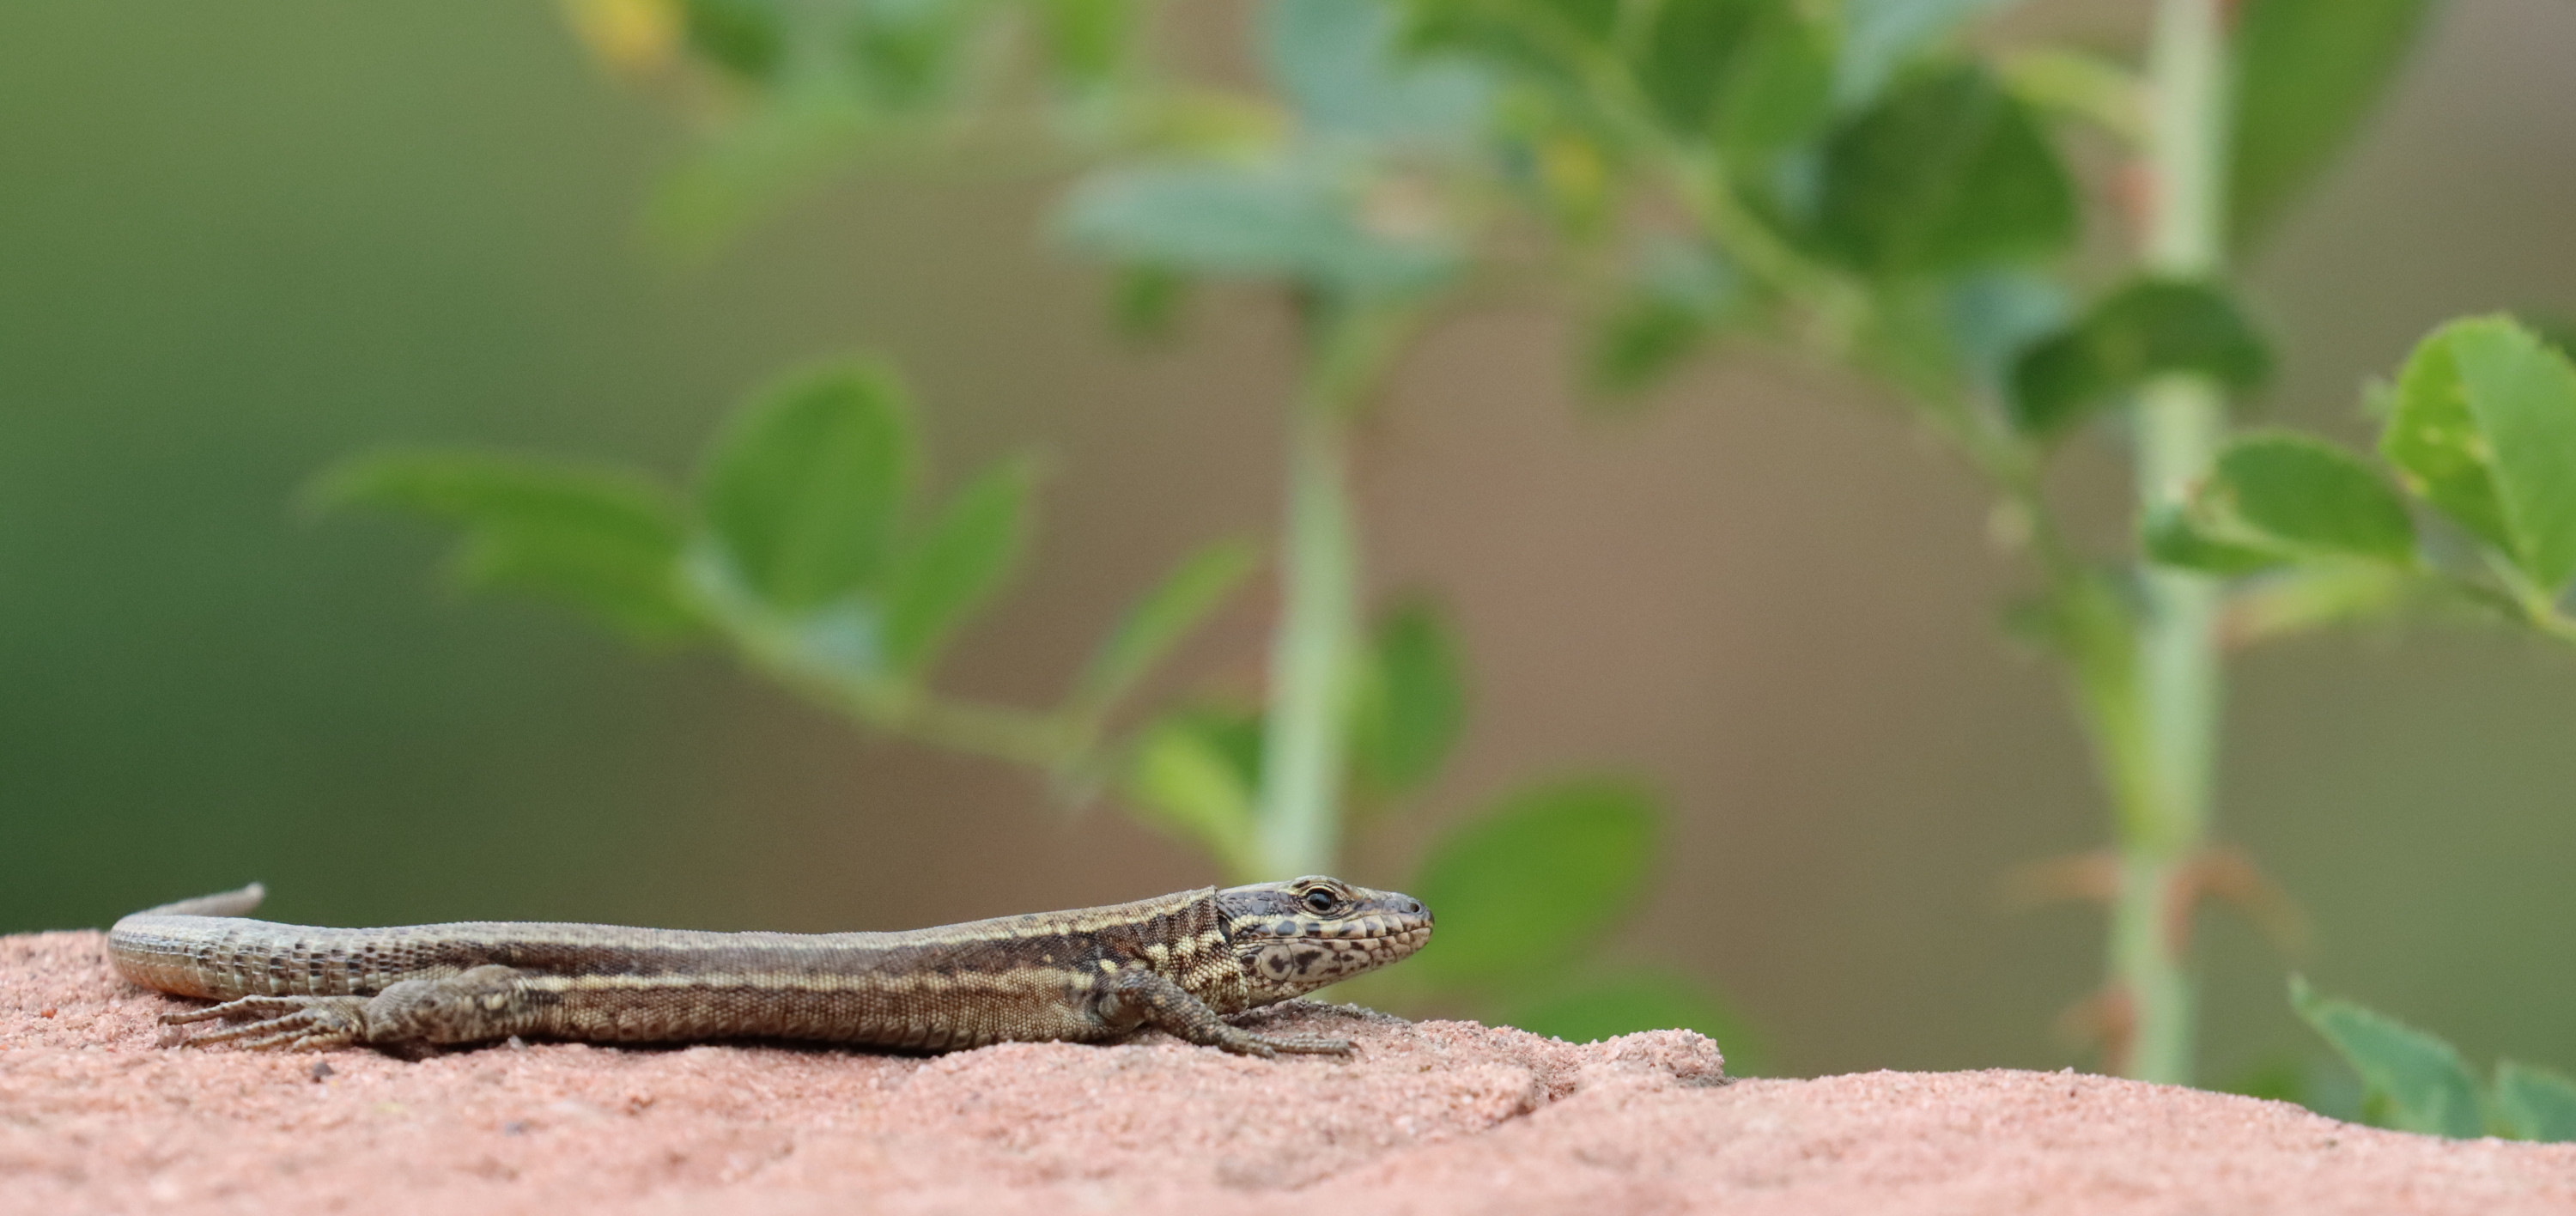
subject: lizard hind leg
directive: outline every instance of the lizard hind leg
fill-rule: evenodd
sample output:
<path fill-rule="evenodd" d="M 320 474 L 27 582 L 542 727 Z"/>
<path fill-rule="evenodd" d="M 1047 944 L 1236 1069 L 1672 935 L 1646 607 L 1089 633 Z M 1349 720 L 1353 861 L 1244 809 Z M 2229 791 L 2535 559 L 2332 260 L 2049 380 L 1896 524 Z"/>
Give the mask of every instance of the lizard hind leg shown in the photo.
<path fill-rule="evenodd" d="M 163 1016 L 166 1024 L 219 1021 L 235 1024 L 188 1039 L 193 1044 L 231 1043 L 247 1049 L 327 1050 L 362 1044 L 404 1058 L 419 1059 L 441 1046 L 502 1038 L 532 1027 L 534 999 L 522 983 L 526 974 L 506 966 L 485 965 L 441 978 L 402 980 L 371 996 L 254 995 L 206 1008 Z"/>
<path fill-rule="evenodd" d="M 186 1042 L 197 1045 L 232 1043 L 249 1050 L 329 1050 L 364 1041 L 366 1033 L 366 1008 L 370 998 L 351 996 L 258 996 L 245 997 L 200 1009 L 165 1015 L 160 1020 L 169 1026 L 217 1020 L 229 1023 L 221 1029 L 191 1035 Z"/>

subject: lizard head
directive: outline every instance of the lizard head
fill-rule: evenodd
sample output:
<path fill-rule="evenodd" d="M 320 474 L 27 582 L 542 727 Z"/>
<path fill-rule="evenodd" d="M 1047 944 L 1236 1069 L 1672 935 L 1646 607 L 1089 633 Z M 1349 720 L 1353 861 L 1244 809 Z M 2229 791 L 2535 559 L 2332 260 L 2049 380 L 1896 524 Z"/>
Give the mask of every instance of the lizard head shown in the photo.
<path fill-rule="evenodd" d="M 1429 940 L 1434 918 L 1422 902 L 1406 895 L 1358 887 L 1326 876 L 1308 876 L 1285 882 L 1255 884 L 1220 890 L 1217 898 L 1231 952 L 1244 969 L 1254 1006 L 1287 999 L 1404 959 Z"/>

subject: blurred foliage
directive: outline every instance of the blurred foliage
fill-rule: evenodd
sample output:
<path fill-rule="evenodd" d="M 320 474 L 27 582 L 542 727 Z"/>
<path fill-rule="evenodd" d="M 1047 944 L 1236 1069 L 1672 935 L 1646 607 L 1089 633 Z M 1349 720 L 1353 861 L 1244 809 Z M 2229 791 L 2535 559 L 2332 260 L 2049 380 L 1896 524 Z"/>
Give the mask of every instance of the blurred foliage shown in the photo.
<path fill-rule="evenodd" d="M 466 536 L 451 560 L 450 575 L 467 588 L 513 587 L 568 605 L 639 641 L 664 642 L 683 638 L 705 627 L 701 615 L 685 600 L 674 577 L 683 544 L 682 504 L 668 488 L 631 470 L 545 462 L 474 452 L 405 452 L 345 464 L 315 484 L 308 499 L 322 509 L 359 504 L 408 511 L 460 526 Z"/>
<path fill-rule="evenodd" d="M 2289 993 L 2295 1010 L 2363 1080 L 2362 1114 L 2366 1121 L 2407 1131 L 2460 1138 L 2488 1135 L 2543 1142 L 2576 1141 L 2576 1083 L 2557 1073 L 2507 1060 L 2497 1063 L 2491 1086 L 2480 1086 L 2460 1053 L 2447 1041 L 2353 1002 L 2317 993 L 2302 977 L 2292 976 Z M 2285 1096 L 2298 1096 L 2294 1084 Z"/>
<path fill-rule="evenodd" d="M 464 533 L 450 570 L 465 586 L 522 589 L 571 606 L 640 640 L 665 645 L 713 641 L 782 683 L 869 726 L 1074 777 L 1096 763 L 1103 722 L 1130 690 L 1247 575 L 1253 558 L 1241 542 L 1223 542 L 1188 559 L 1109 634 L 1060 709 L 1040 713 L 962 701 L 933 691 L 926 681 L 947 643 L 1005 584 L 1029 543 L 1034 475 L 1027 459 L 1004 460 L 974 476 L 934 509 L 919 502 L 916 426 L 907 391 L 883 362 L 855 360 L 796 373 L 750 398 L 715 442 L 688 497 L 640 471 L 476 452 L 398 451 L 353 458 L 316 481 L 317 503 L 389 508 L 453 523 Z"/>
<path fill-rule="evenodd" d="M 1232 280 L 1283 288 L 1310 323 L 1304 409 L 1330 420 L 1360 408 L 1390 348 L 1470 267 L 1496 96 L 1491 73 L 1456 56 L 1419 59 L 1401 44 L 1401 13 L 1373 0 L 1273 0 L 1255 29 L 1269 95 L 1172 83 L 1142 53 L 1149 7 L 1129 0 L 821 0 L 582 0 L 567 12 L 601 59 L 639 78 L 671 83 L 707 133 L 651 207 L 664 235 L 703 248 L 836 164 L 932 146 L 987 150 L 1034 129 L 1088 166 L 1051 223 L 1065 246 L 1115 267 L 1112 315 L 1130 333 L 1166 333 L 1191 287 Z M 1282 878 L 1266 839 L 1283 770 L 1264 756 L 1288 706 L 1201 696 L 1135 714 L 1123 704 L 1175 645 L 1251 575 L 1262 555 L 1243 541 L 1219 541 L 1185 560 L 1108 633 L 1060 706 L 1039 712 L 952 698 L 928 680 L 942 649 L 1006 583 L 1034 533 L 1032 464 L 1013 459 L 980 472 L 936 506 L 922 502 L 914 409 L 889 366 L 858 360 L 795 374 L 748 401 L 712 445 L 688 496 L 637 472 L 472 452 L 395 452 L 353 460 L 320 480 L 320 501 L 407 510 L 458 526 L 460 582 L 543 594 L 657 646 L 713 642 L 765 675 L 870 728 L 1030 766 L 1078 801 L 1107 790 L 1142 822 L 1196 846 L 1235 879 Z M 1585 1036 L 1670 1024 L 1732 1025 L 1705 990 L 1669 971 L 1597 968 L 1561 983 L 1558 966 L 1608 932 L 1642 896 L 1662 810 L 1635 786 L 1581 781 L 1526 790 L 1435 841 L 1416 884 L 1444 914 L 1441 957 L 1494 956 L 1455 973 L 1451 989 Z M 1434 601 L 1398 598 L 1326 660 L 1335 755 L 1326 802 L 1375 825 L 1420 807 L 1466 727 L 1465 650 Z M 1686 248 L 1654 265 L 1640 284 L 1691 329 L 1713 320 L 1729 290 L 1727 274 Z M 1665 103 L 1726 110 L 1737 131 L 1774 87 L 1748 62 L 1727 95 L 1692 96 L 1685 48 L 1667 51 Z M 1805 109 L 1822 109 L 1821 46 L 1780 7 L 1756 23 L 1804 61 Z M 1544 950 L 1531 955 L 1478 926 L 1524 906 L 1519 887 L 1546 891 Z M 1046 88 L 1034 109 L 1010 81 L 1032 67 Z M 1621 362 L 1669 360 L 1651 338 Z"/>
<path fill-rule="evenodd" d="M 2144 279 L 2130 283 L 2095 303 L 2072 327 L 2029 346 L 2014 364 L 2010 408 L 2014 425 L 2026 435 L 2046 440 L 2064 433 L 2092 411 L 2116 404 L 2150 379 L 2170 375 L 2200 375 L 2240 392 L 2260 387 L 2269 370 L 2269 354 L 2257 332 L 2224 293 L 2210 284 Z"/>
<path fill-rule="evenodd" d="M 1738 336 L 1797 349 L 1880 379 L 1993 490 L 1999 533 L 2034 576 L 2022 632 L 2059 661 L 2096 743 L 2123 848 L 2154 851 L 2207 829 L 2177 821 L 2146 664 L 2157 620 L 2140 591 L 2175 569 L 2226 579 L 2221 618 L 2237 643 L 2446 598 L 2488 605 L 2555 637 L 2576 638 L 2557 605 L 2576 570 L 2576 373 L 2533 332 L 2501 317 L 2455 323 L 2425 341 L 2391 389 L 2380 466 L 2310 436 L 2260 431 L 2229 441 L 2181 500 L 2142 513 L 2134 551 L 2085 553 L 2059 524 L 2043 473 L 2068 441 L 2161 384 L 2241 397 L 2264 384 L 2273 360 L 2261 329 L 2217 273 L 2173 274 L 2147 256 L 2078 256 L 2115 187 L 2085 180 L 2062 145 L 2078 130 L 2126 172 L 2176 146 L 2148 78 L 2093 49 L 1961 36 L 2007 0 L 1266 0 L 1251 28 L 1262 88 L 1188 82 L 1155 56 L 1155 9 L 1143 0 L 576 0 L 573 23 L 606 62 L 669 89 L 705 132 L 654 208 L 666 230 L 702 244 L 834 165 L 925 150 L 1032 151 L 1028 164 L 1078 171 L 1050 227 L 1063 245 L 1110 268 L 1112 316 L 1130 333 L 1168 333 L 1192 289 L 1226 281 L 1278 292 L 1301 323 L 1277 657 L 1262 701 L 1201 695 L 1147 711 L 1113 739 L 1113 708 L 1256 563 L 1239 541 L 1193 556 L 1111 633 L 1060 709 L 1035 712 L 954 701 L 926 683 L 942 647 L 1004 583 L 1032 533 L 1030 466 L 1006 461 L 931 510 L 917 505 L 908 406 L 884 367 L 853 364 L 794 379 L 748 406 L 710 456 L 691 501 L 632 474 L 473 455 L 379 457 L 332 477 L 328 498 L 400 506 L 462 527 L 457 576 L 565 600 L 630 635 L 666 644 L 713 638 L 763 671 L 872 727 L 1036 766 L 1078 797 L 1102 790 L 1239 877 L 1275 877 L 1285 840 L 1326 840 L 1424 808 L 1466 721 L 1465 649 L 1428 599 L 1365 610 L 1339 452 L 1395 350 L 1437 312 L 1490 285 L 1558 285 L 1582 320 L 1586 387 L 1634 402 L 1716 340 Z M 1614 779 L 1578 779 L 1511 792 L 1430 842 L 1412 888 L 1442 912 L 1441 943 L 1413 969 L 1482 1007 L 1582 1032 L 1718 1015 L 1664 971 L 1572 968 L 1646 891 L 1662 811 L 1649 793 Z M 2230 35 L 2197 50 L 2237 103 L 2212 102 L 2218 246 L 2255 239 L 2359 126 L 2423 26 L 2424 0 L 2243 0 Z"/>
<path fill-rule="evenodd" d="M 2242 245 L 2266 233 L 2294 195 L 2331 162 L 2393 80 L 2433 6 L 2430 0 L 2254 0 L 2239 6 L 2234 79 L 2237 116 L 2230 139 L 2228 228 Z"/>
<path fill-rule="evenodd" d="M 1516 795 L 1440 842 L 1425 859 L 1414 883 L 1414 890 L 1448 918 L 1443 951 L 1425 955 L 1417 970 L 1454 982 L 1507 983 L 1526 976 L 1552 974 L 1629 908 L 1650 869 L 1659 815 L 1654 797 L 1630 784 L 1612 779 L 1591 779 L 1541 786 Z"/>
<path fill-rule="evenodd" d="M 2455 320 L 2420 341 L 2386 394 L 2384 424 L 2376 452 L 2388 472 L 2322 439 L 2279 432 L 2247 435 L 2228 445 L 2179 510 L 2145 521 L 2145 546 L 2158 561 L 2226 576 L 2261 575 L 2268 580 L 2314 580 L 2355 564 L 2373 567 L 2384 586 L 2368 595 L 2369 607 L 2443 601 L 2483 606 L 2560 641 L 2576 641 L 2576 628 L 2560 605 L 2576 573 L 2576 368 L 2562 352 L 2509 316 Z"/>

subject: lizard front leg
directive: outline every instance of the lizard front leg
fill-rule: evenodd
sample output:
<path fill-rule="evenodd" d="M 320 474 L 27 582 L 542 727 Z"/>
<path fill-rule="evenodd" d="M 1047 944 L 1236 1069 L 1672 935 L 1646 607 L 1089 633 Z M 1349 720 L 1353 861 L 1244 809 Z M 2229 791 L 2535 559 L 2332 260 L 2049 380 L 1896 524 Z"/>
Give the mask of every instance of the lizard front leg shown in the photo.
<path fill-rule="evenodd" d="M 1306 1036 L 1267 1036 L 1229 1024 L 1208 1005 L 1170 979 L 1148 970 L 1128 970 L 1101 976 L 1095 987 L 1095 1014 L 1116 1033 L 1121 1035 L 1145 1027 L 1161 1030 L 1192 1043 L 1267 1059 L 1282 1053 L 1350 1055 L 1354 1048 L 1348 1040 Z"/>
<path fill-rule="evenodd" d="M 232 1024 L 188 1039 L 195 1044 L 233 1043 L 252 1050 L 325 1050 L 361 1044 L 415 1059 L 440 1046 L 501 1038 L 530 1028 L 537 1001 L 522 980 L 533 974 L 501 965 L 484 965 L 445 978 L 399 981 L 373 996 L 255 995 L 196 1010 L 162 1016 L 162 1023 L 175 1025 L 218 1020 Z"/>

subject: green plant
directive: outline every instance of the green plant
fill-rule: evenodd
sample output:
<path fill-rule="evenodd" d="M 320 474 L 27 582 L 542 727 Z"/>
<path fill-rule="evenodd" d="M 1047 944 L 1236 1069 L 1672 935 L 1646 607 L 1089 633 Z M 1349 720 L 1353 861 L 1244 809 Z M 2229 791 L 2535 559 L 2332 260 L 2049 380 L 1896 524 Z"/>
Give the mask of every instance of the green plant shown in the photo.
<path fill-rule="evenodd" d="M 2093 742 L 2113 814 L 2114 850 L 2057 864 L 2066 889 L 2096 894 L 2110 906 L 2109 981 L 2093 1008 L 2109 1064 L 2141 1078 L 2187 1080 L 2195 1051 L 2187 925 L 2199 899 L 2215 893 L 2280 904 L 2248 862 L 2215 844 L 2212 775 L 2218 738 L 2221 626 L 2236 607 L 2204 570 L 2078 549 L 2042 485 L 2053 456 L 2100 417 L 2114 417 L 2134 436 L 2134 492 L 2144 513 L 2164 516 L 2227 440 L 2226 403 L 2262 385 L 2270 359 L 2227 282 L 2227 257 L 2263 228 L 2354 129 L 2407 47 L 2426 7 L 2418 1 L 2160 0 L 2141 69 L 2067 44 L 1960 43 L 1954 31 L 2000 4 L 1969 0 L 1652 0 L 1408 0 L 1415 44 L 1481 62 L 1505 83 L 1501 192 L 1554 238 L 1548 257 L 1589 303 L 1594 385 L 1632 392 L 1720 334 L 1757 336 L 1868 374 L 1894 389 L 1996 492 L 1998 536 L 2027 559 L 2036 587 L 2012 617 L 2017 633 L 2059 663 Z M 2085 183 L 2059 146 L 2078 140 L 2121 171 Z M 2125 228 L 2126 250 L 2084 243 L 2082 233 Z"/>
<path fill-rule="evenodd" d="M 2285 431 L 2245 435 L 2227 446 L 2181 499 L 2145 519 L 2142 542 L 2153 557 L 2166 564 L 2242 581 L 2244 614 L 2235 631 L 2255 634 L 2418 604 L 2450 603 L 2480 608 L 2560 642 L 2576 642 L 2576 626 L 2562 605 L 2576 574 L 2576 369 L 2564 351 L 2511 316 L 2451 321 L 2419 342 L 2394 381 L 2373 386 L 2367 403 L 2383 421 L 2376 453 L 2383 468 L 2324 439 Z"/>
<path fill-rule="evenodd" d="M 2414 1132 L 2464 1138 L 2493 1134 L 2515 1139 L 2552 1142 L 2576 1141 L 2576 1082 L 2552 1071 L 2505 1060 L 2496 1064 L 2491 1085 L 2479 1085 L 2457 1049 L 2447 1041 L 2349 1001 L 2316 993 L 2302 976 L 2289 980 L 2292 1007 L 2361 1076 L 2365 1089 L 2363 1116 L 2370 1122 Z"/>
<path fill-rule="evenodd" d="M 747 405 L 709 455 L 688 500 L 637 473 L 470 453 L 389 453 L 352 461 L 318 483 L 322 499 L 442 517 L 466 531 L 454 569 L 466 582 L 548 594 L 646 643 L 714 642 L 761 674 L 870 729 L 1032 767 L 1077 802 L 1105 794 L 1140 820 L 1200 847 L 1228 877 L 1247 880 L 1342 869 L 1345 830 L 1418 810 L 1466 721 L 1464 651 L 1432 600 L 1406 595 L 1369 614 L 1345 470 L 1351 433 L 1392 353 L 1455 291 L 1466 265 L 1458 194 L 1484 133 L 1492 89 L 1477 70 L 1402 59 L 1393 11 L 1367 0 L 1282 0 L 1266 8 L 1261 41 L 1285 106 L 1158 84 L 1123 57 L 1124 5 L 900 6 L 953 16 L 908 27 L 926 38 L 894 62 L 843 36 L 886 18 L 889 5 L 585 5 L 586 21 L 666 22 L 674 63 L 728 96 L 727 120 L 655 213 L 667 225 L 679 196 L 693 242 L 755 210 L 758 199 L 824 160 L 768 155 L 816 133 L 871 149 L 1012 119 L 1010 102 L 980 93 L 965 66 L 1013 15 L 1027 17 L 1058 98 L 1050 119 L 1072 150 L 1117 149 L 1074 187 L 1055 224 L 1065 245 L 1117 266 L 1115 312 L 1131 330 L 1165 329 L 1183 291 L 1228 280 L 1279 293 L 1300 320 L 1302 368 L 1289 402 L 1280 604 L 1266 697 L 1251 703 L 1210 695 L 1139 715 L 1121 705 L 1140 678 L 1258 564 L 1258 548 L 1222 541 L 1186 561 L 1112 630 L 1059 706 L 1042 712 L 966 701 L 935 691 L 928 677 L 943 645 L 1005 580 L 1031 530 L 1029 464 L 1008 461 L 975 477 L 935 514 L 914 509 L 912 410 L 882 364 L 843 365 L 792 378 Z M 1489 1010 L 1535 1030 L 1597 1035 L 1661 1025 L 1733 1026 L 1701 986 L 1667 969 L 1579 960 L 1649 886 L 1660 805 L 1634 782 L 1574 777 L 1514 792 L 1435 841 L 1406 885 L 1436 905 L 1543 912 L 1541 931 L 1519 945 L 1452 914 L 1429 964 L 1371 984 L 1372 1000 Z M 882 85 L 925 63 L 944 63 L 937 95 Z M 1552 878 L 1571 859 L 1586 859 L 1583 883 Z"/>
<path fill-rule="evenodd" d="M 2140 63 L 2073 45 L 1959 37 L 2007 0 L 1266 0 L 1253 27 L 1266 92 L 1191 82 L 1159 60 L 1143 0 L 576 0 L 573 8 L 603 56 L 692 100 L 711 133 L 656 206 L 662 230 L 702 244 L 824 166 L 964 146 L 1084 169 L 1054 224 L 1062 243 L 1113 268 L 1112 313 L 1133 333 L 1168 332 L 1188 292 L 1228 280 L 1279 296 L 1297 319 L 1301 367 L 1287 407 L 1279 622 L 1261 704 L 1205 700 L 1150 716 L 1125 744 L 1103 749 L 1097 711 L 969 717 L 1005 728 L 931 732 L 902 707 L 947 703 L 923 692 L 831 693 L 863 721 L 1110 783 L 1146 819 L 1195 841 L 1237 875 L 1324 869 L 1370 810 L 1414 803 L 1457 729 L 1457 649 L 1424 607 L 1401 604 L 1371 621 L 1346 470 L 1352 428 L 1408 337 L 1483 289 L 1537 287 L 1569 296 L 1589 336 L 1581 378 L 1596 394 L 1633 397 L 1722 337 L 1750 338 L 1857 371 L 1886 386 L 1993 491 L 1997 535 L 2030 575 L 2012 630 L 2061 669 L 2101 770 L 2114 845 L 2055 868 L 2109 906 L 2108 979 L 2095 1011 L 2110 1066 L 2148 1079 L 2187 1080 L 2195 1052 L 2190 916 L 2206 895 L 2281 906 L 2252 863 L 2218 844 L 2213 791 L 2224 648 L 2387 605 L 2420 574 L 2555 633 L 2565 566 L 2556 483 L 2523 462 L 2464 472 L 2456 442 L 2387 455 L 2422 500 L 2462 521 L 2483 568 L 2427 560 L 2375 473 L 2313 440 L 2266 432 L 2230 439 L 2229 404 L 2260 389 L 2271 358 L 2227 271 L 2358 127 L 2423 24 L 2427 0 L 2159 0 Z M 2090 553 L 2072 539 L 2044 477 L 2059 453 L 2108 421 L 2132 434 L 2137 546 Z M 1510 849 L 1436 845 L 1416 885 L 1513 870 L 1501 857 L 1612 856 L 1624 819 L 1594 786 L 1580 815 L 1495 813 L 1460 830 L 1519 833 Z M 2424 373 L 2495 391 L 2522 338 L 2471 337 Z M 1212 557 L 1170 602 L 1214 598 L 1227 558 Z M 781 662 L 717 625 L 764 669 L 796 682 L 811 662 Z M 1502 977 L 1451 976 L 1459 988 L 1515 989 Z"/>
<path fill-rule="evenodd" d="M 873 729 L 1036 768 L 1064 782 L 1094 779 L 1104 722 L 1141 678 L 1248 574 L 1255 557 L 1245 542 L 1219 542 L 1186 560 L 1133 607 L 1103 642 L 1061 705 L 1045 713 L 968 701 L 934 691 L 928 677 L 949 640 L 1002 587 L 1029 541 L 1033 464 L 1010 459 L 983 470 L 933 511 L 917 501 L 918 453 L 908 396 L 885 364 L 852 361 L 797 373 L 750 400 L 711 449 L 686 495 L 642 471 L 470 451 L 393 451 L 350 460 L 317 480 L 312 497 L 321 506 L 369 505 L 439 518 L 463 531 L 450 571 L 464 586 L 518 589 L 559 601 L 646 645 L 720 644 L 761 674 Z"/>

